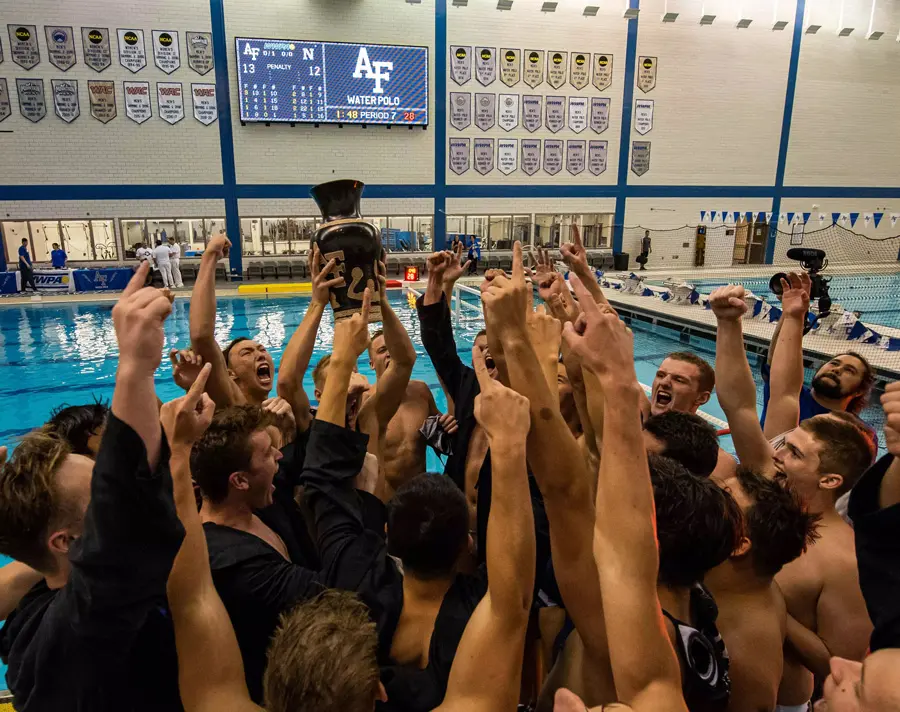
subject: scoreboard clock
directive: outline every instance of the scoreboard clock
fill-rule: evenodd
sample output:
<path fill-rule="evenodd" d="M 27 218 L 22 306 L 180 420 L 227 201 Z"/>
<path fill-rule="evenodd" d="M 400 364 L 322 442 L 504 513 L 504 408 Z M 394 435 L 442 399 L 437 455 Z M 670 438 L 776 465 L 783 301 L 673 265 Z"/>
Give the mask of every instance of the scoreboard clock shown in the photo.
<path fill-rule="evenodd" d="M 237 37 L 235 42 L 241 122 L 355 123 L 359 124 L 428 125 L 428 51 L 426 47 L 249 38 Z"/>

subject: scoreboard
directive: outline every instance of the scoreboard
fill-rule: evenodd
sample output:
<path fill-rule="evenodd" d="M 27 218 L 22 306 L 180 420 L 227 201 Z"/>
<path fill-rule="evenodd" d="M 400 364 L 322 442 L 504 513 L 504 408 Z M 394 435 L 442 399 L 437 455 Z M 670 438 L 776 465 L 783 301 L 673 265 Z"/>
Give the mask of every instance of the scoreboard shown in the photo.
<path fill-rule="evenodd" d="M 425 47 L 267 39 L 239 37 L 235 39 L 241 122 L 349 123 L 366 124 L 428 125 L 428 51 Z"/>

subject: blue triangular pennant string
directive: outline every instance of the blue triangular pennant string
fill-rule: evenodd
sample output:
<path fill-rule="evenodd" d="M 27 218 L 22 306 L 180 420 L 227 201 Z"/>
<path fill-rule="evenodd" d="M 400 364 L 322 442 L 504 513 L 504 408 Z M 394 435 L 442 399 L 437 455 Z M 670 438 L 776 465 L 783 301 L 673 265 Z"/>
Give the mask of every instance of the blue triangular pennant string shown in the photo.
<path fill-rule="evenodd" d="M 745 218 L 748 223 L 753 222 L 753 212 L 748 210 L 745 214 Z"/>
<path fill-rule="evenodd" d="M 710 211 L 711 219 L 714 223 L 715 219 L 716 221 L 717 211 Z"/>
<path fill-rule="evenodd" d="M 756 219 L 757 222 L 765 222 L 765 212 L 759 212 Z"/>
<path fill-rule="evenodd" d="M 788 212 L 787 215 L 787 220 L 790 225 L 793 221 L 795 215 L 796 214 L 792 212 Z"/>
<path fill-rule="evenodd" d="M 811 215 L 811 213 L 807 213 L 809 212 L 801 214 L 803 215 L 803 222 L 805 225 L 808 221 Z"/>
<path fill-rule="evenodd" d="M 837 213 L 833 212 L 832 215 L 833 224 L 836 224 L 840 218 L 841 217 L 841 213 Z"/>
<path fill-rule="evenodd" d="M 877 228 L 879 224 L 883 217 L 884 213 L 882 212 L 873 213 L 874 226 Z"/>
<path fill-rule="evenodd" d="M 858 219 L 860 214 L 859 212 L 854 212 L 856 213 L 849 213 L 851 227 L 855 226 L 855 224 Z"/>
<path fill-rule="evenodd" d="M 701 222 L 704 222 L 705 221 L 706 211 L 704 210 L 702 211 L 700 211 L 700 218 Z"/>

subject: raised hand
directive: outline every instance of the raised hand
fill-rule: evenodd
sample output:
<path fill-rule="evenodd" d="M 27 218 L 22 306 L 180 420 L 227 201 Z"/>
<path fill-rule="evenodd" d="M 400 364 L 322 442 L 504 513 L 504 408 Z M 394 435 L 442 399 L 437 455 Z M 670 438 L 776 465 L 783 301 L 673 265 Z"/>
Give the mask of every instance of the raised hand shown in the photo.
<path fill-rule="evenodd" d="M 570 270 L 580 276 L 590 273 L 590 268 L 588 264 L 587 253 L 582 241 L 577 225 L 573 225 L 573 242 L 562 244 L 560 248 L 561 255 L 563 260 Z"/>
<path fill-rule="evenodd" d="M 528 334 L 538 358 L 542 360 L 552 357 L 555 362 L 558 358 L 561 342 L 561 333 L 562 329 L 560 321 L 548 314 L 545 306 L 541 305 L 528 317 Z"/>
<path fill-rule="evenodd" d="M 208 363 L 202 367 L 198 376 L 191 386 L 186 395 L 164 404 L 160 411 L 160 419 L 171 447 L 189 449 L 201 438 L 211 423 L 216 405 L 204 391 L 212 366 Z"/>
<path fill-rule="evenodd" d="M 443 274 L 443 281 L 444 285 L 453 285 L 465 272 L 468 268 L 471 261 L 467 260 L 462 264 L 463 245 L 460 241 L 455 251 L 451 251 L 446 253 L 449 257 L 449 261 Z"/>
<path fill-rule="evenodd" d="M 809 275 L 805 272 L 799 274 L 792 272 L 785 278 L 780 279 L 782 290 L 781 300 L 783 313 L 788 317 L 799 317 L 805 319 L 809 309 L 810 300 L 811 282 Z"/>
<path fill-rule="evenodd" d="M 486 432 L 491 442 L 504 437 L 521 442 L 527 437 L 530 426 L 529 400 L 511 389 L 504 386 L 490 377 L 485 361 L 485 355 L 481 349 L 473 348 L 472 355 L 472 362 L 480 387 L 480 394 L 476 397 L 474 405 L 474 414 L 478 423 Z"/>
<path fill-rule="evenodd" d="M 900 457 L 900 380 L 889 385 L 885 388 L 885 392 L 881 397 L 881 401 L 885 416 L 885 424 L 884 428 L 885 440 L 889 452 L 896 457 Z"/>
<path fill-rule="evenodd" d="M 429 279 L 439 283 L 443 282 L 445 273 L 450 266 L 451 257 L 449 251 L 439 251 L 431 254 L 426 260 Z"/>
<path fill-rule="evenodd" d="M 215 255 L 217 260 L 223 258 L 228 257 L 231 245 L 231 241 L 223 234 L 219 234 L 209 239 L 205 252 L 205 254 Z"/>
<path fill-rule="evenodd" d="M 513 252 L 512 274 L 509 278 L 502 274 L 492 277 L 486 286 L 482 285 L 482 300 L 484 307 L 486 323 L 498 336 L 512 330 L 523 331 L 525 327 L 526 314 L 530 312 L 531 290 L 525 279 L 521 242 L 515 241 Z"/>
<path fill-rule="evenodd" d="M 727 285 L 716 289 L 710 294 L 709 303 L 712 310 L 718 320 L 729 321 L 739 321 L 748 310 L 745 300 L 745 290 L 743 286 L 737 285 Z"/>
<path fill-rule="evenodd" d="M 203 366 L 203 359 L 190 348 L 180 350 L 172 349 L 169 354 L 172 367 L 173 381 L 183 390 L 188 391 L 196 380 Z"/>
<path fill-rule="evenodd" d="M 335 355 L 356 360 L 367 348 L 369 341 L 368 325 L 371 300 L 371 290 L 366 288 L 364 295 L 361 311 L 336 323 L 334 332 L 333 351 Z"/>
<path fill-rule="evenodd" d="M 278 422 L 280 429 L 288 432 L 292 432 L 296 430 L 296 422 L 292 407 L 288 401 L 280 397 L 275 397 L 264 400 L 261 405 L 262 409 L 272 415 Z"/>
<path fill-rule="evenodd" d="M 447 434 L 452 435 L 456 433 L 458 429 L 458 423 L 453 414 L 449 413 L 445 413 L 438 418 L 438 423 L 440 426 Z"/>
<path fill-rule="evenodd" d="M 143 262 L 135 272 L 112 311 L 112 316 L 119 347 L 119 369 L 129 368 L 137 369 L 139 373 L 152 374 L 160 364 L 165 338 L 163 327 L 164 322 L 171 312 L 173 297 L 168 291 L 143 286 L 150 268 L 149 262 Z"/>
<path fill-rule="evenodd" d="M 321 254 L 318 245 L 314 245 L 308 257 L 310 271 L 312 278 L 312 301 L 324 306 L 330 302 L 330 288 L 345 286 L 346 282 L 343 276 L 328 279 L 329 275 L 333 273 L 336 267 L 336 259 L 332 258 L 322 266 L 321 261 Z"/>
<path fill-rule="evenodd" d="M 387 276 L 387 269 L 382 256 L 382 260 L 378 261 L 377 266 L 377 272 L 378 288 L 380 300 L 380 305 L 389 306 L 387 303 L 386 286 Z"/>

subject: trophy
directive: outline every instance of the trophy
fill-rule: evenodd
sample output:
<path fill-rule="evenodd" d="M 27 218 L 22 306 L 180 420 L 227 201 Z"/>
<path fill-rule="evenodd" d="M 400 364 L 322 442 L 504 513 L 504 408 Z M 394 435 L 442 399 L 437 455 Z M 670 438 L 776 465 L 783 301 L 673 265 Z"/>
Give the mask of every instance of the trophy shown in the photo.
<path fill-rule="evenodd" d="M 360 201 L 365 185 L 360 181 L 346 179 L 327 182 L 313 187 L 309 192 L 322 213 L 323 223 L 317 228 L 312 243 L 318 245 L 320 253 L 320 268 L 333 258 L 337 262 L 332 272 L 327 275 L 328 279 L 343 277 L 346 285 L 330 288 L 330 300 L 336 322 L 361 311 L 365 288 L 369 288 L 371 292 L 370 322 L 381 322 L 380 295 L 378 273 L 378 262 L 382 253 L 380 232 L 376 226 L 362 219 L 360 213 Z"/>

